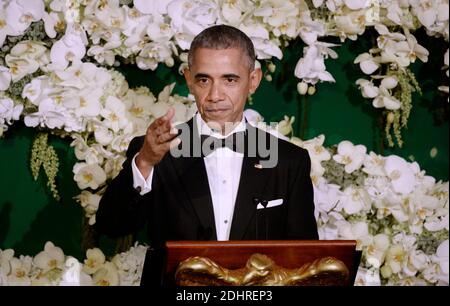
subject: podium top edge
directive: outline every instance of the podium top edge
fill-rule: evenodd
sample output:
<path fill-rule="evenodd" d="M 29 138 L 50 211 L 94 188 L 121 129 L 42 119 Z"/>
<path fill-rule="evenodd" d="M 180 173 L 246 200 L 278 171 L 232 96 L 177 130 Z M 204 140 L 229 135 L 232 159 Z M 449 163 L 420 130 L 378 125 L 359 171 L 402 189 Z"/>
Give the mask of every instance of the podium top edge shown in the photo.
<path fill-rule="evenodd" d="M 194 247 L 213 248 L 219 248 L 228 246 L 233 247 L 282 247 L 280 246 L 291 247 L 301 246 L 305 247 L 309 246 L 320 247 L 325 247 L 329 246 L 338 247 L 338 246 L 342 247 L 346 246 L 356 248 L 356 240 L 235 240 L 231 241 L 166 241 L 166 247 L 170 249 L 173 248 L 190 248 Z"/>

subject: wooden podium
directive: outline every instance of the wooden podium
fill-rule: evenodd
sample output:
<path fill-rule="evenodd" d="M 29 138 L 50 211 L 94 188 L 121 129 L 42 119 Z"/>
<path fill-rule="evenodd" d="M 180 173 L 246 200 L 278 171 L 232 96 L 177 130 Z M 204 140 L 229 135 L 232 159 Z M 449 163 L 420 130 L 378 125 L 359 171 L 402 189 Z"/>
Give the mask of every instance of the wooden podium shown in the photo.
<path fill-rule="evenodd" d="M 170 287 L 175 285 L 175 272 L 180 263 L 189 258 L 196 256 L 205 257 L 213 261 L 222 267 L 233 270 L 243 268 L 251 256 L 256 253 L 265 255 L 271 259 L 278 265 L 287 269 L 297 269 L 316 260 L 328 257 L 334 258 L 345 264 L 349 273 L 348 282 L 339 285 L 353 286 L 362 253 L 356 250 L 356 240 L 278 240 L 274 241 L 266 240 L 263 241 L 171 241 L 166 243 L 165 247 L 157 249 L 149 249 L 146 256 L 143 275 L 141 285 Z"/>

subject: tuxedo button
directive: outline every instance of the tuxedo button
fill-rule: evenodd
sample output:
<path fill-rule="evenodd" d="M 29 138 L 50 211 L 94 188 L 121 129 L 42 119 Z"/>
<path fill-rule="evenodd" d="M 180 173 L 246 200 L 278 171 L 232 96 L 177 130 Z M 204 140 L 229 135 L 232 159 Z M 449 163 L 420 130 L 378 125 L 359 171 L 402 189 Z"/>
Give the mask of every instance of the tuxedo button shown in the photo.
<path fill-rule="evenodd" d="M 224 180 L 222 182 L 223 184 L 227 184 L 225 183 L 228 181 Z"/>
<path fill-rule="evenodd" d="M 228 220 L 224 220 L 224 223 L 227 224 L 228 222 Z"/>

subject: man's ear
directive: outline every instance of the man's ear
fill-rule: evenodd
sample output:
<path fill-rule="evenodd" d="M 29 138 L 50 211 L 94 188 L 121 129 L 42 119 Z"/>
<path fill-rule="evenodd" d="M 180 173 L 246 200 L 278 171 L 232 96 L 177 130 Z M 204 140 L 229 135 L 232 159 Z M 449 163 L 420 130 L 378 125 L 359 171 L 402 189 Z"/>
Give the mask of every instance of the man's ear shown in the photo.
<path fill-rule="evenodd" d="M 259 86 L 260 82 L 262 78 L 262 72 L 260 68 L 255 68 L 250 74 L 250 80 L 249 93 L 252 94 L 254 93 Z"/>
<path fill-rule="evenodd" d="M 186 82 L 186 83 L 188 87 L 190 92 L 192 93 L 192 89 L 191 91 L 192 85 L 192 75 L 189 69 L 190 68 L 186 68 L 186 70 L 185 68 L 183 72 Z"/>

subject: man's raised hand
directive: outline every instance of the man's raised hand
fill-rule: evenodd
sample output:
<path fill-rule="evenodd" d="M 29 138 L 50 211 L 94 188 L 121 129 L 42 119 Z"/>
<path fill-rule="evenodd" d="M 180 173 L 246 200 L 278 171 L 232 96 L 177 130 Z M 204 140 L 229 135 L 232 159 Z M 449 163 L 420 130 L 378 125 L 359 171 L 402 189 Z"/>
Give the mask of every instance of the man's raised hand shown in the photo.
<path fill-rule="evenodd" d="M 170 107 L 164 116 L 157 119 L 150 124 L 147 130 L 143 144 L 135 161 L 138 168 L 144 178 L 147 178 L 154 166 L 159 163 L 166 153 L 173 147 L 178 146 L 181 140 L 177 137 L 177 130 L 172 126 L 171 121 L 175 113 L 174 108 Z"/>

